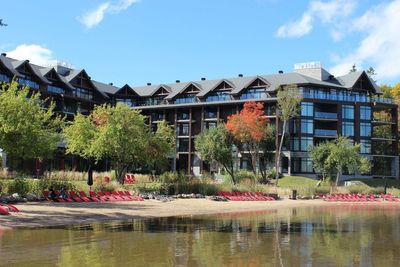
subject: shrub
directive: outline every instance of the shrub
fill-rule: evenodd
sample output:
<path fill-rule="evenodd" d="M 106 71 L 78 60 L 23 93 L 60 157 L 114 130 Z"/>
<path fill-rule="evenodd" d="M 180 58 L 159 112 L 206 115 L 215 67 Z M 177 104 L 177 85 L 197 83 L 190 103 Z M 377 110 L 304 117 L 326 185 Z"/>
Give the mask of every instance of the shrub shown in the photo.
<path fill-rule="evenodd" d="M 365 193 L 372 194 L 380 194 L 385 193 L 384 187 L 371 187 L 367 189 Z"/>
<path fill-rule="evenodd" d="M 326 186 L 322 186 L 315 188 L 315 193 L 318 194 L 329 194 L 331 190 L 330 187 Z"/>

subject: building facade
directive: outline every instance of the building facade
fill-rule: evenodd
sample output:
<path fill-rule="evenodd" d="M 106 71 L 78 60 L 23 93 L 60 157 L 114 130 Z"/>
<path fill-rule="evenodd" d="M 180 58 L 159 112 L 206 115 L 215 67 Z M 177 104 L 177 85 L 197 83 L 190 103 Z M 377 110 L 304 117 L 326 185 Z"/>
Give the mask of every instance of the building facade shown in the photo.
<path fill-rule="evenodd" d="M 194 146 L 194 137 L 206 129 L 215 127 L 220 123 L 226 122 L 229 115 L 239 112 L 247 101 L 264 102 L 265 114 L 276 129 L 276 143 L 282 131 L 282 124 L 276 115 L 276 91 L 284 85 L 296 84 L 302 96 L 300 116 L 290 122 L 287 129 L 289 134 L 284 145 L 282 173 L 315 177 L 311 160 L 307 151 L 308 147 L 324 141 L 333 139 L 341 135 L 349 137 L 353 142 L 361 145 L 361 153 L 373 162 L 373 170 L 365 178 L 380 177 L 398 178 L 399 174 L 397 105 L 390 99 L 383 98 L 380 89 L 364 71 L 350 73 L 340 77 L 335 77 L 328 72 L 317 62 L 296 64 L 293 72 L 289 73 L 280 72 L 270 75 L 248 76 L 239 75 L 234 78 L 211 80 L 202 78 L 198 81 L 182 82 L 178 80 L 174 83 L 154 85 L 149 83 L 145 86 L 137 87 L 126 85 L 120 87 L 92 80 L 85 70 L 76 70 L 64 66 L 42 67 L 23 61 L 14 60 L 4 54 L 0 55 L 0 81 L 9 82 L 15 76 L 21 85 L 26 85 L 56 102 L 56 111 L 70 119 L 77 113 L 89 114 L 95 105 L 106 103 L 114 104 L 121 102 L 135 109 L 140 109 L 147 117 L 152 129 L 156 129 L 157 122 L 165 120 L 176 129 L 176 153 L 171 159 L 171 170 L 184 171 L 189 174 L 198 175 L 204 172 L 218 172 L 218 166 L 201 161 Z M 53 167 L 63 169 L 76 169 L 78 163 L 64 155 L 61 150 L 58 160 Z M 237 155 L 237 169 L 250 169 L 251 162 L 247 153 Z"/>

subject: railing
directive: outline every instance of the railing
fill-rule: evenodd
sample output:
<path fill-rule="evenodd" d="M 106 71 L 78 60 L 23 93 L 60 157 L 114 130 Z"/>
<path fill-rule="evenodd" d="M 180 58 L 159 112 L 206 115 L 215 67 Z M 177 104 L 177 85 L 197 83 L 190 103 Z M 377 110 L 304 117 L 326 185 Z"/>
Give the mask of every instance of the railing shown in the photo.
<path fill-rule="evenodd" d="M 321 136 L 337 136 L 337 130 L 333 130 L 321 129 L 315 129 L 314 131 L 314 135 Z"/>
<path fill-rule="evenodd" d="M 337 92 L 333 93 L 329 92 L 322 92 L 313 91 L 309 92 L 302 92 L 301 91 L 303 98 L 316 99 L 327 100 L 340 101 L 361 102 L 369 103 L 370 102 L 376 102 L 381 103 L 392 104 L 394 103 L 393 99 L 374 96 L 370 97 L 366 95 L 356 93 L 344 92 Z"/>
<path fill-rule="evenodd" d="M 326 112 L 322 112 L 316 111 L 315 114 L 315 118 L 332 119 L 337 119 L 337 113 Z"/>
<path fill-rule="evenodd" d="M 392 104 L 394 103 L 393 99 L 380 97 L 372 97 L 372 102 L 384 103 L 388 104 Z"/>

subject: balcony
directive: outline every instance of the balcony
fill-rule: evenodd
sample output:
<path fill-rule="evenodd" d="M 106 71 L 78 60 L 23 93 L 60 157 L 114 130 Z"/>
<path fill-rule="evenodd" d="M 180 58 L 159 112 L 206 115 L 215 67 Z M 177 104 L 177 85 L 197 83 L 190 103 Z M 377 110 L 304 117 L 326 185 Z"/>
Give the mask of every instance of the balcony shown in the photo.
<path fill-rule="evenodd" d="M 337 135 L 337 130 L 320 129 L 316 129 L 314 130 L 314 134 L 315 136 L 328 137 L 336 137 Z"/>
<path fill-rule="evenodd" d="M 388 104 L 394 104 L 394 103 L 393 99 L 381 97 L 375 97 L 377 96 L 373 97 L 372 96 L 371 101 L 374 102 Z"/>
<path fill-rule="evenodd" d="M 337 120 L 337 113 L 328 112 L 324 112 L 316 111 L 315 114 L 315 118 L 318 119 Z"/>

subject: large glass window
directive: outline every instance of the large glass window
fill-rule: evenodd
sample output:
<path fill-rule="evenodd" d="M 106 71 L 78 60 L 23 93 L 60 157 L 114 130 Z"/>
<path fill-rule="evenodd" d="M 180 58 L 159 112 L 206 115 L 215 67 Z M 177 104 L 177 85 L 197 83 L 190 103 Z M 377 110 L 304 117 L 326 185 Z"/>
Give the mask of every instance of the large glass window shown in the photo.
<path fill-rule="evenodd" d="M 116 103 L 122 103 L 128 105 L 130 107 L 136 106 L 135 105 L 135 103 L 133 99 L 128 98 L 124 99 L 126 98 L 116 98 Z"/>
<path fill-rule="evenodd" d="M 240 95 L 240 99 L 242 100 L 249 99 L 255 99 L 268 97 L 267 96 L 265 92 L 265 88 L 248 88 Z"/>
<path fill-rule="evenodd" d="M 313 144 L 313 138 L 311 137 L 301 137 L 301 151 L 308 151 L 310 146 L 314 145 Z"/>
<path fill-rule="evenodd" d="M 73 95 L 76 97 L 88 100 L 92 100 L 93 98 L 93 92 L 90 90 L 78 87 L 76 87 L 73 91 Z"/>
<path fill-rule="evenodd" d="M 217 109 L 206 109 L 204 112 L 204 119 L 216 119 L 217 117 Z"/>
<path fill-rule="evenodd" d="M 205 129 L 209 129 L 216 128 L 217 126 L 217 122 L 213 122 L 207 121 L 204 125 Z"/>
<path fill-rule="evenodd" d="M 365 137 L 370 137 L 371 135 L 371 123 L 360 123 L 360 136 Z"/>
<path fill-rule="evenodd" d="M 230 100 L 230 96 L 227 91 L 222 91 L 220 92 L 214 92 L 206 97 L 206 102 L 224 101 L 229 100 Z"/>
<path fill-rule="evenodd" d="M 177 104 L 188 103 L 192 103 L 196 102 L 196 97 L 195 99 L 196 94 L 185 94 L 181 95 L 177 98 L 175 99 L 174 103 Z"/>
<path fill-rule="evenodd" d="M 300 141 L 298 137 L 293 137 L 292 140 L 292 146 L 291 144 L 292 151 L 299 151 L 300 149 Z"/>
<path fill-rule="evenodd" d="M 304 133 L 309 134 L 313 134 L 313 128 L 314 130 L 313 124 L 313 120 L 307 119 L 302 119 L 301 122 L 301 132 Z"/>
<path fill-rule="evenodd" d="M 343 105 L 342 108 L 342 118 L 345 119 L 354 119 L 354 106 L 350 105 Z"/>
<path fill-rule="evenodd" d="M 64 94 L 65 92 L 65 90 L 59 87 L 51 85 L 48 85 L 47 90 L 49 92 L 55 93 L 58 94 Z"/>
<path fill-rule="evenodd" d="M 371 141 L 367 140 L 361 140 L 360 143 L 360 153 L 365 154 L 370 154 L 371 152 Z"/>
<path fill-rule="evenodd" d="M 179 139 L 177 143 L 177 148 L 178 152 L 188 152 L 189 150 L 189 141 L 186 137 L 185 139 Z"/>
<path fill-rule="evenodd" d="M 313 171 L 313 167 L 312 160 L 309 158 L 301 158 L 301 172 L 306 173 L 312 173 Z"/>
<path fill-rule="evenodd" d="M 6 82 L 10 82 L 10 78 L 7 76 L 3 74 L 0 74 L 0 81 Z"/>
<path fill-rule="evenodd" d="M 372 110 L 371 112 L 371 107 L 369 106 L 360 106 L 360 119 L 363 120 L 371 120 Z"/>
<path fill-rule="evenodd" d="M 32 89 L 39 89 L 39 84 L 31 80 L 26 77 L 24 78 L 19 78 L 18 81 L 20 85 L 27 86 Z"/>
<path fill-rule="evenodd" d="M 314 115 L 314 108 L 313 103 L 306 102 L 302 102 L 301 105 L 301 116 L 308 116 L 313 117 Z"/>
<path fill-rule="evenodd" d="M 345 136 L 354 136 L 354 123 L 352 122 L 343 122 L 342 125 L 342 135 Z"/>
<path fill-rule="evenodd" d="M 177 117 L 178 120 L 189 120 L 189 111 L 179 111 Z"/>
<path fill-rule="evenodd" d="M 177 132 L 178 136 L 189 136 L 189 124 L 187 123 L 179 123 L 177 127 Z"/>
<path fill-rule="evenodd" d="M 154 122 L 162 121 L 164 120 L 164 116 L 163 112 L 153 112 L 151 115 L 151 120 Z"/>

